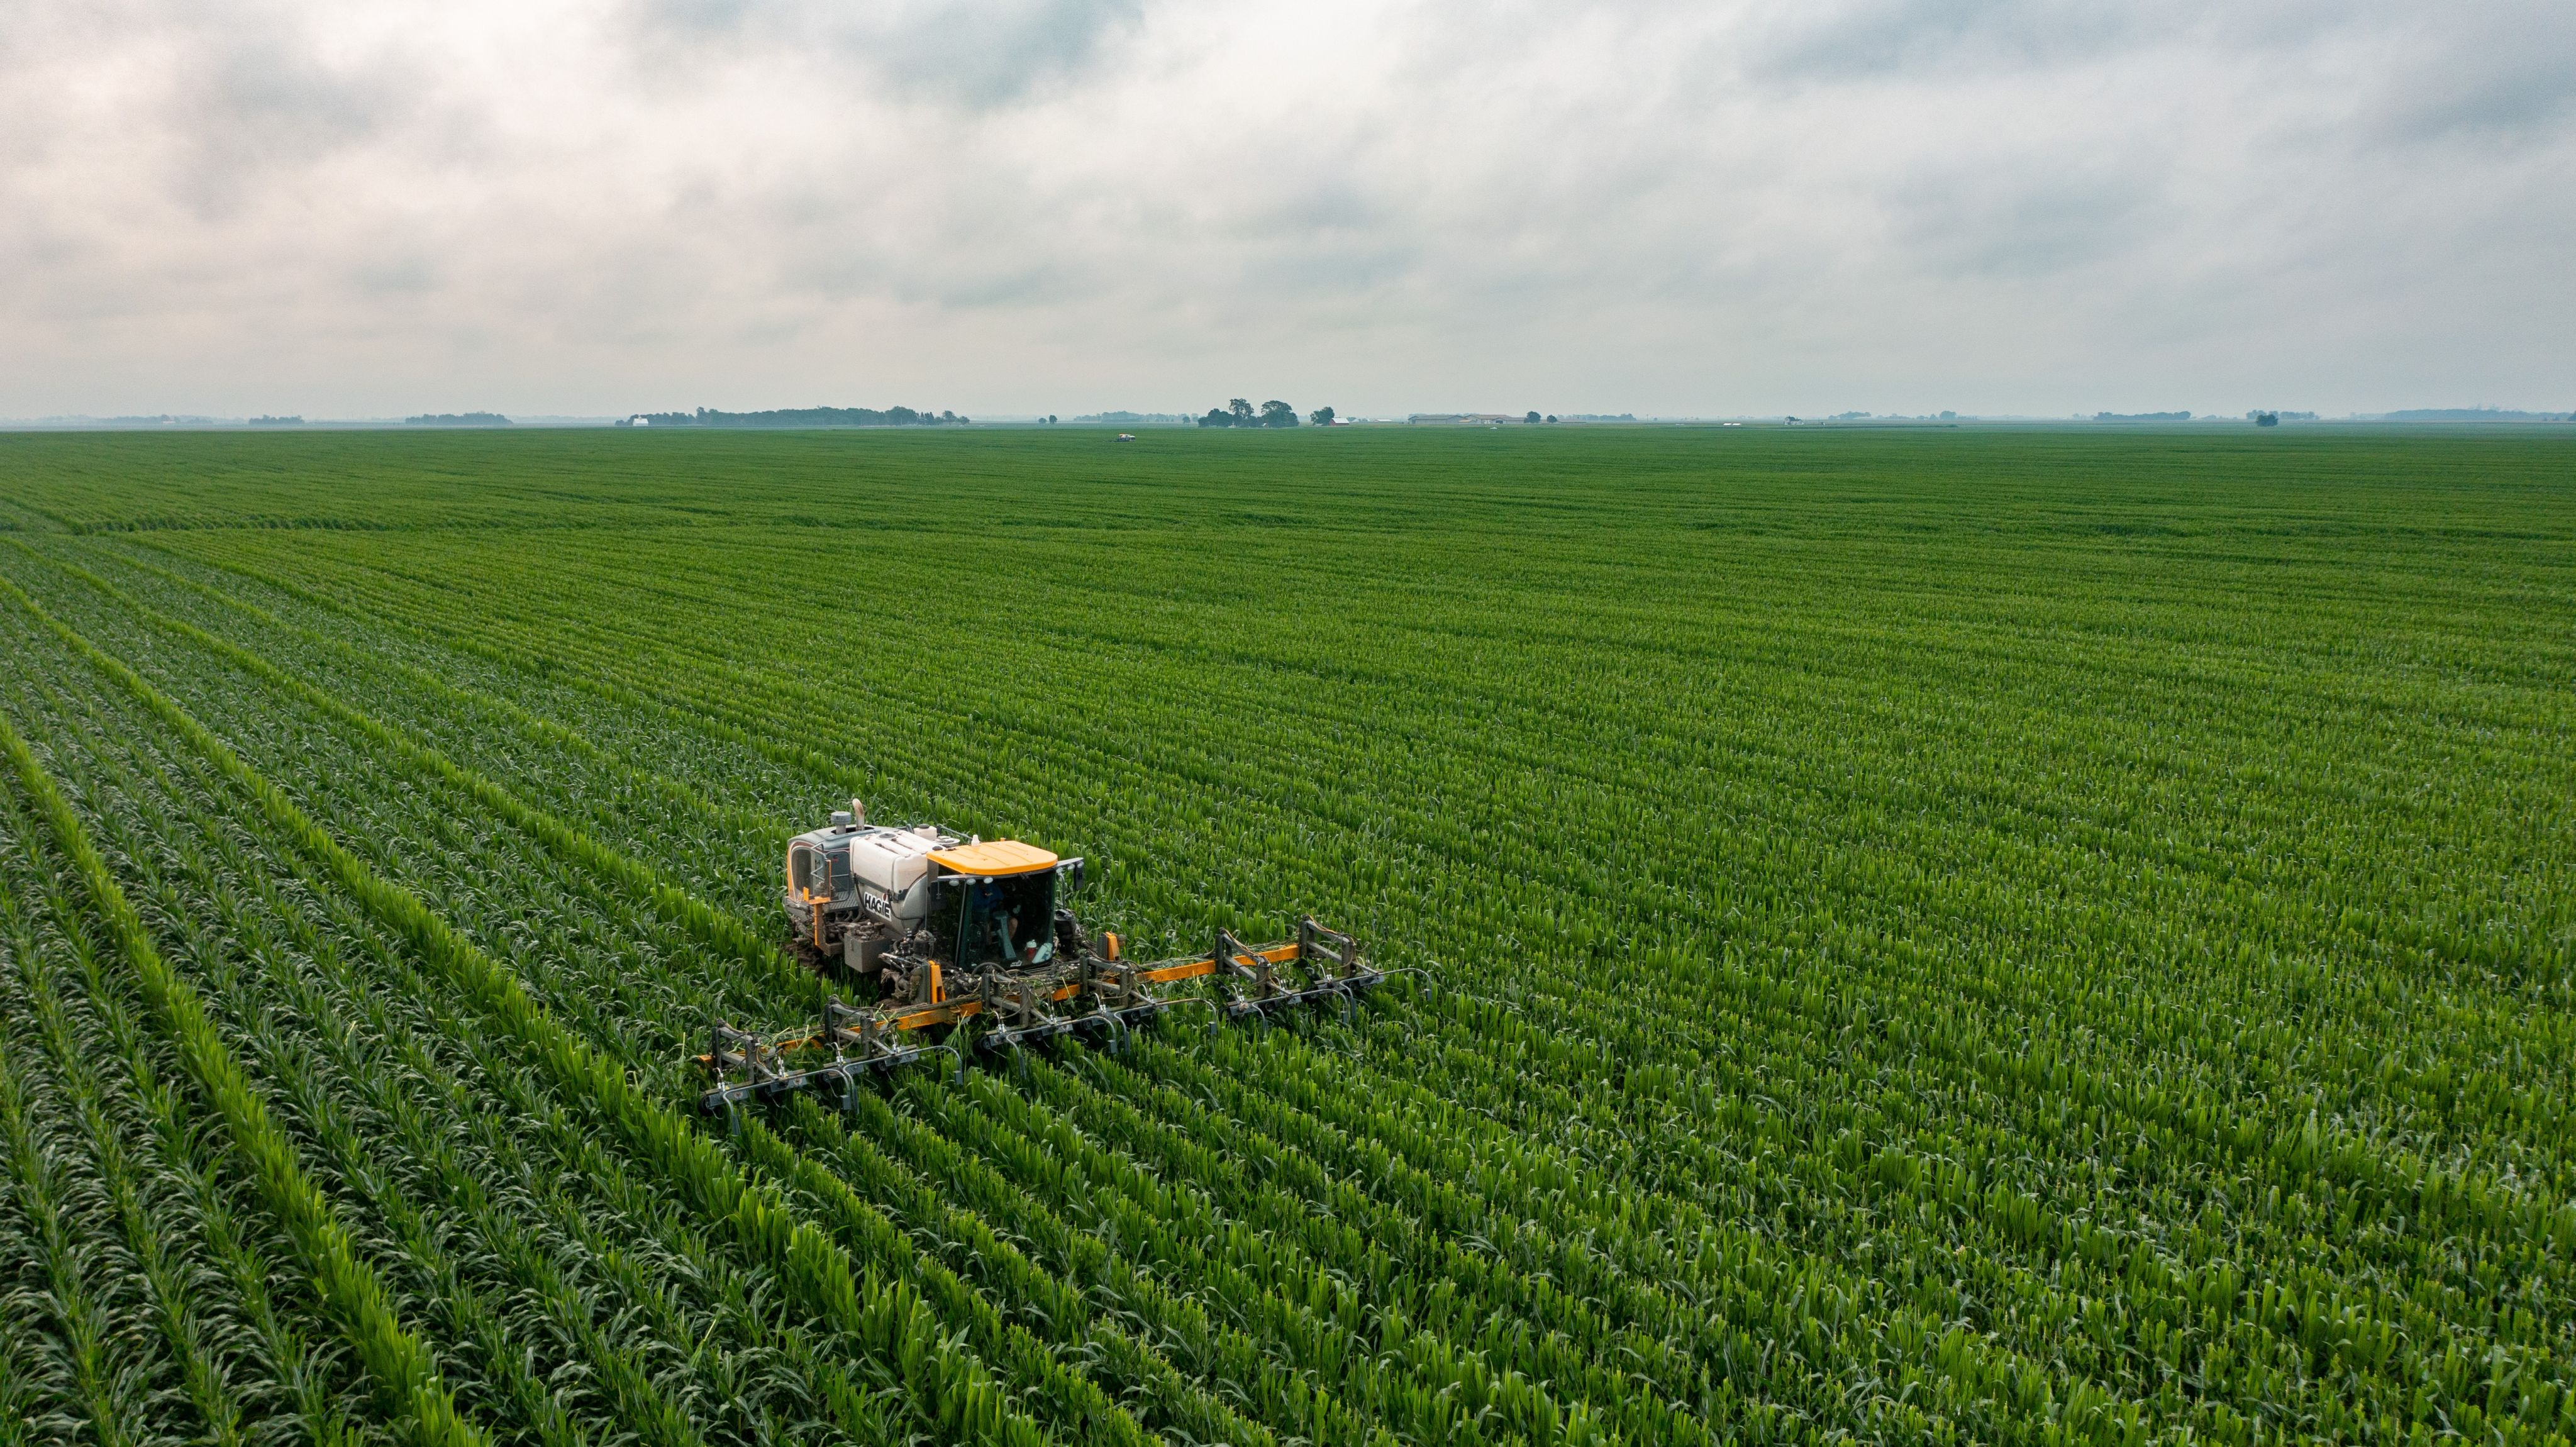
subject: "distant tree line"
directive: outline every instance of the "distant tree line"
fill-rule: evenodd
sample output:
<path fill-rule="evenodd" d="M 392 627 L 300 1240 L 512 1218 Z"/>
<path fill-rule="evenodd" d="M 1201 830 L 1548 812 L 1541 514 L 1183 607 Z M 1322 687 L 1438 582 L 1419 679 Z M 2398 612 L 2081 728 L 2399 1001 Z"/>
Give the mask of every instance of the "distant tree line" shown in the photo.
<path fill-rule="evenodd" d="M 827 407 L 770 410 L 734 413 L 700 407 L 693 412 L 638 413 L 614 424 L 620 426 L 739 428 L 813 428 L 966 425 L 970 419 L 946 410 L 934 414 L 900 406 L 886 409 Z"/>
<path fill-rule="evenodd" d="M 1301 421 L 1296 409 L 1286 402 L 1274 399 L 1263 403 L 1257 412 L 1245 398 L 1234 398 L 1223 408 L 1213 408 L 1197 421 L 1200 427 L 1268 428 L 1291 428 L 1299 426 Z M 1318 414 L 1319 423 L 1329 424 L 1331 409 L 1322 409 Z"/>
<path fill-rule="evenodd" d="M 2379 420 L 2398 421 L 2471 422 L 2553 421 L 2562 420 L 2562 415 L 2576 418 L 2576 414 L 2555 414 L 2482 407 L 2478 408 L 2438 408 L 2404 409 L 2382 414 Z M 2285 417 L 2297 415 L 2285 413 Z"/>
<path fill-rule="evenodd" d="M 305 419 L 300 415 L 262 415 L 248 419 L 247 425 L 254 427 L 302 426 Z"/>
<path fill-rule="evenodd" d="M 509 426 L 512 420 L 498 413 L 476 411 L 457 414 L 424 414 L 405 418 L 406 424 L 428 426 L 473 427 Z"/>

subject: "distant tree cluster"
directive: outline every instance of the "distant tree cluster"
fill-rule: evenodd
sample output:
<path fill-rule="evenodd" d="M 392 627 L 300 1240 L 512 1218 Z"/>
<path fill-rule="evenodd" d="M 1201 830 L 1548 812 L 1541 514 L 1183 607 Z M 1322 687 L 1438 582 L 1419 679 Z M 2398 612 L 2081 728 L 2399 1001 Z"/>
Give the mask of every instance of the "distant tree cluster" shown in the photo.
<path fill-rule="evenodd" d="M 406 417 L 405 422 L 410 425 L 460 427 L 487 427 L 512 425 L 509 418 L 497 413 L 477 411 L 457 414 L 425 414 Z"/>
<path fill-rule="evenodd" d="M 1213 408 L 1197 421 L 1200 427 L 1269 428 L 1292 428 L 1300 425 L 1300 418 L 1295 408 L 1283 401 L 1274 399 L 1263 403 L 1257 412 L 1245 398 L 1235 398 L 1223 409 Z"/>
<path fill-rule="evenodd" d="M 965 425 L 970 419 L 945 410 L 935 414 L 900 406 L 885 409 L 822 407 L 733 413 L 700 407 L 693 412 L 639 413 L 615 423 L 619 426 L 734 428 L 818 428 Z"/>
<path fill-rule="evenodd" d="M 2093 421 L 2110 423 L 2169 422 L 2182 422 L 2191 420 L 2193 414 L 2188 411 L 2157 412 L 2133 414 L 2119 414 L 2105 411 L 2096 413 Z"/>
<path fill-rule="evenodd" d="M 278 427 L 303 425 L 304 419 L 299 415 L 276 416 L 262 415 L 248 419 L 247 425 L 254 427 Z"/>

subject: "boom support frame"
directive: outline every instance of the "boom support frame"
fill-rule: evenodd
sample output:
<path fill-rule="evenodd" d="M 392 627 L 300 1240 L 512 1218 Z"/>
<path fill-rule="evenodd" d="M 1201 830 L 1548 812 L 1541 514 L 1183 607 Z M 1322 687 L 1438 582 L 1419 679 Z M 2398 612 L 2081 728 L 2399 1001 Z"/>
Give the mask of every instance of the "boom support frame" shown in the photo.
<path fill-rule="evenodd" d="M 712 1022 L 709 1050 L 693 1059 L 715 1082 L 700 1095 L 700 1110 L 710 1114 L 804 1090 L 838 1086 L 846 1095 L 867 1075 L 892 1073 L 936 1053 L 956 1053 L 953 1045 L 929 1042 L 920 1032 L 982 1020 L 973 1042 L 977 1053 L 999 1055 L 1066 1034 L 1117 1040 L 1176 1006 L 1205 1002 L 1227 1020 L 1244 1020 L 1300 1006 L 1338 1000 L 1347 1018 L 1360 995 L 1388 978 L 1367 961 L 1352 937 L 1304 917 L 1293 940 L 1250 946 L 1221 929 L 1212 948 L 1201 956 L 1132 965 L 1094 955 L 1026 970 L 985 969 L 969 990 L 930 1002 L 891 1000 L 855 1007 L 825 993 L 818 1028 L 765 1037 Z M 1181 986 L 1202 979 L 1214 987 L 1205 993 L 1160 993 L 1156 986 Z"/>

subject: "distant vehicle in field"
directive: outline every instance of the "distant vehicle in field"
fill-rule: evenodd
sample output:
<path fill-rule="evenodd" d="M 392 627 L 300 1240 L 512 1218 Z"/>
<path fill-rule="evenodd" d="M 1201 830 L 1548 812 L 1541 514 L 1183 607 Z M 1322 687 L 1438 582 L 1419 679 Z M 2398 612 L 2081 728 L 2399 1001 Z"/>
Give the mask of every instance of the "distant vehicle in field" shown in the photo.
<path fill-rule="evenodd" d="M 1304 919 L 1294 940 L 1254 946 L 1221 929 L 1205 955 L 1142 964 L 1125 962 L 1115 933 L 1092 938 L 1061 899 L 1082 881 L 1083 863 L 1019 841 L 956 835 L 931 824 L 889 827 L 869 825 L 855 798 L 824 827 L 797 834 L 788 843 L 782 901 L 797 955 L 827 980 L 837 973 L 877 987 L 874 1004 L 850 1006 L 825 993 L 819 1029 L 769 1038 L 717 1024 L 699 1064 L 717 1079 L 700 1099 L 706 1111 L 891 1070 L 953 1046 L 929 1043 L 923 1032 L 980 1018 L 974 1045 L 994 1053 L 1076 1031 L 1117 1038 L 1175 1006 L 1199 1002 L 1234 1020 L 1306 1003 L 1340 1001 L 1346 1008 L 1388 976 L 1367 962 L 1351 937 Z M 1166 996 L 1155 987 L 1211 979 L 1214 993 Z"/>

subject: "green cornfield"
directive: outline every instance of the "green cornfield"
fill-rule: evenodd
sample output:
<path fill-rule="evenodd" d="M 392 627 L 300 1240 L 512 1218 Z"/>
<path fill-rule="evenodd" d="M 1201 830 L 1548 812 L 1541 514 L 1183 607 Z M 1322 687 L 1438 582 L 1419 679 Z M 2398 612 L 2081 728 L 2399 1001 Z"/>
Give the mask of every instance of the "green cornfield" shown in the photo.
<path fill-rule="evenodd" d="M 1766 1443 L 2569 1443 L 2576 1413 L 2576 432 L 1559 429 L 1101 433 L 9 434 L 0 453 L 0 1443 L 707 1445 L 741 1443 L 1300 1447 Z M 817 1009 L 779 913 L 783 841 L 856 795 L 874 817 L 1024 839 L 1090 863 L 1082 911 L 1147 955 L 1287 934 L 1302 914 L 1355 934 L 1396 977 L 1358 1008 L 1218 1029 L 1178 1012 L 1116 1052 L 1057 1041 L 1006 1067 L 910 1070 L 848 1100 L 802 1095 L 712 1121 L 695 1108 L 709 1021 L 784 1029 Z"/>

